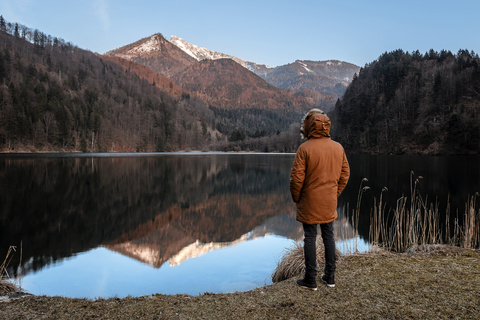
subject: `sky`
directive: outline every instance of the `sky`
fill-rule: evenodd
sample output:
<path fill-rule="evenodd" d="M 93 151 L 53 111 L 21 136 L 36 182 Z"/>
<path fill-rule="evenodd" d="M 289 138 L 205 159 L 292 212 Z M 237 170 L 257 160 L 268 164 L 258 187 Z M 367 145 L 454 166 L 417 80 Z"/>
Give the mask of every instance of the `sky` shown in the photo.
<path fill-rule="evenodd" d="M 174 35 L 196 45 L 246 60 L 274 67 L 291 63 L 297 60 L 339 60 L 362 66 L 375 60 L 383 53 L 399 49 L 410 52 L 418 50 L 423 54 L 431 49 L 438 51 L 445 49 L 456 53 L 460 48 L 480 52 L 480 0 L 474 0 L 380 0 L 318 0 L 314 1 L 300 0 L 293 1 L 281 0 L 244 0 L 240 1 L 220 0 L 136 0 L 0 0 L 0 13 L 7 22 L 18 23 L 72 43 L 83 49 L 87 49 L 101 54 L 160 32 L 167 39 Z"/>

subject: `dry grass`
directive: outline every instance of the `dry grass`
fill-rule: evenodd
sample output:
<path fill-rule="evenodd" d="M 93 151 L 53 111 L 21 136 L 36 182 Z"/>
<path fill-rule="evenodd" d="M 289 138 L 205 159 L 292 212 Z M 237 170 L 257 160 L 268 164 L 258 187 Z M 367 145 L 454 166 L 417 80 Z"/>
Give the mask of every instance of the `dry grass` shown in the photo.
<path fill-rule="evenodd" d="M 275 283 L 298 276 L 303 275 L 305 271 L 304 252 L 303 242 L 295 242 L 293 246 L 284 250 L 284 252 L 280 262 L 278 263 L 276 268 L 272 276 L 272 281 Z M 324 250 L 323 242 L 321 236 L 317 236 L 317 241 L 316 239 L 317 246 L 316 251 L 317 265 L 317 269 L 319 268 L 323 269 L 322 265 L 325 263 L 324 256 L 325 251 Z M 337 248 L 336 251 L 336 260 L 338 261 L 342 254 Z"/>
<path fill-rule="evenodd" d="M 9 276 L 7 270 L 7 269 L 15 251 L 16 251 L 16 247 L 12 246 L 10 246 L 8 250 L 5 258 L 3 262 L 0 266 L 0 295 L 8 294 L 8 293 L 20 291 L 20 287 L 21 286 L 17 285 L 18 281 L 13 282 L 9 280 Z"/>
<path fill-rule="evenodd" d="M 213 294 L 207 293 L 199 296 L 179 295 L 155 295 L 144 297 L 118 299 L 118 298 L 92 300 L 41 296 L 30 296 L 7 302 L 0 302 L 0 319 L 264 319 L 480 319 L 480 252 L 470 249 L 461 249 L 457 248 L 453 251 L 445 250 L 434 250 L 436 254 L 358 254 L 344 257 L 339 261 L 336 274 L 336 288 L 330 288 L 321 285 L 316 292 L 299 288 L 295 283 L 295 278 L 245 292 Z"/>

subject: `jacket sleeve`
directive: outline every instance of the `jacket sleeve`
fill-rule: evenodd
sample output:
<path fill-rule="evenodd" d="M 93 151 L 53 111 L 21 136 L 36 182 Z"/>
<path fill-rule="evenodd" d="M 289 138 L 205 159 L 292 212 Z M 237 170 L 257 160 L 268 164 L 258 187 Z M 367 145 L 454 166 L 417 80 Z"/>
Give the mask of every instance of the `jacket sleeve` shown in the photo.
<path fill-rule="evenodd" d="M 305 178 L 305 172 L 306 168 L 305 163 L 305 155 L 303 151 L 299 148 L 295 157 L 294 162 L 292 166 L 290 178 L 290 191 L 292 198 L 293 202 L 297 202 L 300 200 L 301 192 Z"/>
<path fill-rule="evenodd" d="M 340 196 L 340 195 L 346 186 L 349 179 L 350 172 L 349 165 L 349 164 L 346 157 L 345 152 L 343 152 L 343 159 L 341 172 L 339 181 L 338 182 L 337 197 Z"/>

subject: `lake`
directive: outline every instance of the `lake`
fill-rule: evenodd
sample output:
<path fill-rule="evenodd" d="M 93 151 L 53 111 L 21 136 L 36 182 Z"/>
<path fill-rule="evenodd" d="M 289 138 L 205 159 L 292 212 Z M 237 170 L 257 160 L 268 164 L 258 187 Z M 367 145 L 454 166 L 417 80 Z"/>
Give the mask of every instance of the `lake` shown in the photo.
<path fill-rule="evenodd" d="M 19 263 L 21 245 L 23 274 L 22 287 L 33 294 L 88 298 L 138 296 L 157 293 L 170 294 L 184 293 L 195 295 L 207 292 L 231 292 L 248 290 L 271 283 L 271 275 L 284 249 L 303 237 L 302 227 L 295 219 L 295 208 L 290 198 L 288 183 L 294 154 L 233 154 L 184 153 L 180 154 L 88 154 L 0 155 L 0 255 L 2 262 L 9 245 L 17 245 L 17 252 L 10 264 L 10 274 Z M 348 157 L 351 167 L 351 176 L 348 186 L 339 198 L 339 217 L 335 223 L 338 248 L 346 253 L 356 245 L 360 251 L 367 248 L 370 209 L 384 186 L 389 189 L 384 195 L 388 206 L 395 206 L 396 198 L 410 193 L 410 178 L 421 176 L 418 188 L 421 193 L 438 202 L 442 212 L 448 198 L 453 211 L 463 212 L 465 199 L 480 190 L 480 157 L 373 156 L 352 155 Z M 355 207 L 360 183 L 364 177 L 371 188 L 363 195 L 358 234 L 351 228 L 350 211 Z"/>

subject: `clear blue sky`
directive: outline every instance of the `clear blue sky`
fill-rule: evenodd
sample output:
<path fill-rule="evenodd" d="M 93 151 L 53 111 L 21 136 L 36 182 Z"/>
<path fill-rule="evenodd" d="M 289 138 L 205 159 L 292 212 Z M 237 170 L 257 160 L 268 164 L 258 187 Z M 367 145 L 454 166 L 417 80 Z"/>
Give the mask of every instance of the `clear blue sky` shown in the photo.
<path fill-rule="evenodd" d="M 460 48 L 480 52 L 480 0 L 400 0 L 347 0 L 317 1 L 251 0 L 234 1 L 224 0 L 136 0 L 0 0 L 0 13 L 8 22 L 17 22 L 73 43 L 82 48 L 101 53 L 114 49 L 159 32 L 169 39 L 171 35 L 175 35 L 191 43 L 246 60 L 273 66 L 283 65 L 298 60 L 320 60 L 337 59 L 362 66 L 378 58 L 383 52 L 398 49 L 411 52 L 418 49 L 423 53 L 432 48 L 437 51 L 445 49 L 456 53 Z"/>

